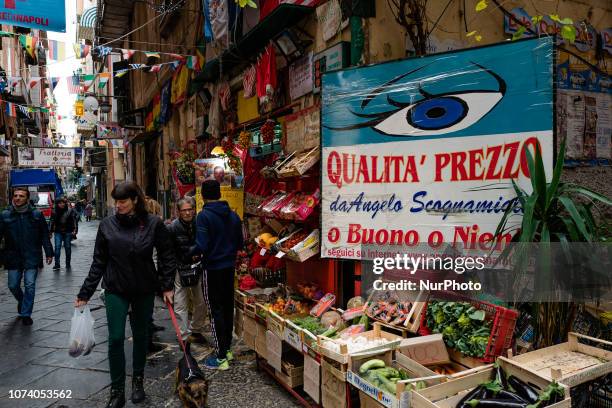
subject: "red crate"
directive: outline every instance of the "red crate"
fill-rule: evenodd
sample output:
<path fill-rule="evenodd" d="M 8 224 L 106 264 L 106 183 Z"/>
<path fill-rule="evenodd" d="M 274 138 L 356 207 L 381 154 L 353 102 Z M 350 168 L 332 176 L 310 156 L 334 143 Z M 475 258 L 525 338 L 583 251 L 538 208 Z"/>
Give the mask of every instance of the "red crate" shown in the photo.
<path fill-rule="evenodd" d="M 487 319 L 492 320 L 491 332 L 485 354 L 482 358 L 476 359 L 486 363 L 491 363 L 495 361 L 496 357 L 504 354 L 506 350 L 512 347 L 513 338 L 515 325 L 519 315 L 518 311 L 478 300 L 472 299 L 464 295 L 452 292 L 437 292 L 429 296 L 429 300 L 439 300 L 463 302 L 468 302 L 478 309 L 485 311 Z M 427 302 L 421 315 L 421 322 L 419 332 L 420 335 L 428 335 L 433 333 L 426 325 Z"/>

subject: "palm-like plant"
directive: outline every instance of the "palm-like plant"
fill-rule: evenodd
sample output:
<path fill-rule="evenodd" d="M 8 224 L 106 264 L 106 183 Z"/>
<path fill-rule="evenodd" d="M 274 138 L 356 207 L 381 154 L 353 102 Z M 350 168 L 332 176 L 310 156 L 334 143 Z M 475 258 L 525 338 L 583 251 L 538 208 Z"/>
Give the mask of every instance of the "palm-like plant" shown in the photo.
<path fill-rule="evenodd" d="M 566 259 L 571 259 L 577 252 L 571 250 L 570 242 L 591 243 L 609 241 L 609 226 L 606 220 L 601 220 L 593 216 L 593 209 L 598 209 L 596 204 L 612 205 L 612 201 L 607 197 L 578 185 L 561 181 L 565 151 L 565 142 L 563 140 L 550 183 L 547 183 L 540 147 L 536 145 L 535 158 L 528 149 L 525 149 L 530 175 L 532 193 L 525 191 L 512 179 L 512 184 L 516 194 L 514 201 L 506 210 L 497 228 L 495 236 L 500 237 L 508 232 L 512 233 L 512 245 L 506 247 L 500 259 L 512 256 L 515 274 L 520 275 L 526 272 L 529 259 L 529 244 L 537 242 L 538 250 L 536 259 L 535 292 L 539 294 L 546 293 L 553 296 L 546 299 L 547 303 L 533 303 L 533 314 L 536 318 L 535 330 L 537 347 L 548 346 L 563 338 L 569 329 L 569 318 L 573 312 L 573 304 L 564 299 L 552 297 L 559 295 L 563 280 L 553 279 L 554 275 L 552 265 L 553 258 L 551 248 L 553 243 L 561 248 Z M 523 217 L 519 227 L 509 222 L 516 204 L 520 204 L 523 210 Z M 584 274 L 585 269 L 562 271 L 566 276 Z M 597 267 L 588 269 L 586 273 L 596 273 Z M 589 282 L 599 282 L 592 275 Z M 589 261 L 598 262 L 590 257 Z M 602 276 L 604 280 L 609 276 Z"/>

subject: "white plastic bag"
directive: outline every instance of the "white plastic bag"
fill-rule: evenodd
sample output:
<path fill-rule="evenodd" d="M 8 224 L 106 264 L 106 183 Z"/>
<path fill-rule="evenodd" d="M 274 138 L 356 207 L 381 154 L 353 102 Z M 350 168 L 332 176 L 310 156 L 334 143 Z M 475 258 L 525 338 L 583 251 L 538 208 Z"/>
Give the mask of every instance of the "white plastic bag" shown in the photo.
<path fill-rule="evenodd" d="M 90 307 L 87 304 L 83 307 L 75 309 L 71 322 L 71 328 L 69 342 L 69 355 L 76 358 L 77 357 L 88 355 L 95 345 L 94 330 L 94 324 L 95 320 L 91 314 Z"/>

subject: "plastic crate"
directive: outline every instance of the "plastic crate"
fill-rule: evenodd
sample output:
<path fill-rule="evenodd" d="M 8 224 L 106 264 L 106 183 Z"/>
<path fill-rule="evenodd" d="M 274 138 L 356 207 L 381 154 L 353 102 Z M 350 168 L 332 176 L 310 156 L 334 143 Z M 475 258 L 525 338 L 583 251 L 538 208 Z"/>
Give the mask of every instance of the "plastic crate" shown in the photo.
<path fill-rule="evenodd" d="M 496 357 L 504 354 L 506 350 L 512 347 L 514 329 L 519 315 L 518 311 L 471 298 L 452 292 L 436 292 L 435 294 L 431 294 L 425 306 L 421 315 L 421 322 L 419 332 L 420 335 L 428 335 L 433 333 L 426 325 L 426 318 L 429 301 L 434 300 L 462 302 L 468 302 L 478 309 L 485 311 L 487 319 L 491 320 L 491 330 L 485 354 L 482 358 L 475 358 L 475 359 L 487 364 L 495 361 Z"/>
<path fill-rule="evenodd" d="M 580 408 L 584 407 L 597 408 L 612 408 L 612 374 L 608 374 L 608 375 L 572 388 L 571 387 L 572 408 Z"/>
<path fill-rule="evenodd" d="M 273 270 L 265 267 L 261 267 L 259 268 L 253 268 L 250 273 L 258 284 L 259 286 L 264 287 L 273 287 L 280 283 L 284 283 L 286 279 L 286 269 Z"/>

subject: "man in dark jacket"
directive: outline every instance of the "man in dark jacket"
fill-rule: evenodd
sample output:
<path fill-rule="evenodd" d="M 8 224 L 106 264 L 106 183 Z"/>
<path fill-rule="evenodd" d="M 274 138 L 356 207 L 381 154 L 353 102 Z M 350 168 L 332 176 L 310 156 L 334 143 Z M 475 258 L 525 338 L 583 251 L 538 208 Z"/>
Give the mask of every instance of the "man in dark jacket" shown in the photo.
<path fill-rule="evenodd" d="M 177 272 L 175 282 L 174 307 L 180 326 L 181 334 L 184 340 L 194 343 L 205 343 L 203 334 L 206 324 L 206 307 L 203 296 L 201 282 L 200 280 L 193 286 L 183 287 L 178 270 L 182 268 L 187 268 L 196 261 L 190 252 L 195 244 L 196 226 L 195 215 L 196 203 L 192 197 L 185 197 L 177 201 L 177 209 L 179 213 L 179 218 L 173 221 L 168 229 L 172 236 L 177 262 Z"/>
<path fill-rule="evenodd" d="M 76 236 L 78 231 L 77 212 L 70 207 L 66 198 L 62 197 L 57 200 L 55 209 L 51 216 L 50 225 L 50 229 L 51 233 L 54 233 L 55 241 L 55 264 L 53 268 L 55 270 L 60 270 L 60 265 L 61 249 L 63 243 L 66 254 L 66 268 L 68 271 L 71 267 L 71 239 Z"/>
<path fill-rule="evenodd" d="M 202 211 L 198 214 L 196 222 L 197 229 L 196 236 L 197 249 L 202 253 L 205 267 L 203 286 L 204 297 L 211 314 L 216 353 L 208 357 L 204 363 L 208 368 L 225 370 L 229 368 L 229 362 L 233 357 L 230 350 L 233 327 L 234 299 L 233 295 L 235 263 L 238 250 L 243 247 L 243 237 L 241 220 L 237 214 L 231 210 L 226 201 L 219 201 L 221 197 L 219 181 L 214 180 L 208 180 L 202 183 L 201 193 L 205 203 Z"/>
<path fill-rule="evenodd" d="M 42 267 L 42 248 L 44 248 L 47 264 L 51 264 L 53 257 L 53 250 L 50 240 L 46 221 L 42 213 L 32 207 L 29 203 L 30 194 L 27 188 L 16 187 L 13 191 L 12 204 L 0 214 L 0 235 L 4 240 L 5 244 L 3 256 L 5 266 L 8 271 L 8 287 L 18 302 L 18 314 L 24 325 L 32 325 L 31 315 L 33 308 L 35 293 L 35 283 L 39 267 Z M 23 277 L 25 292 L 21 290 L 21 281 Z"/>

